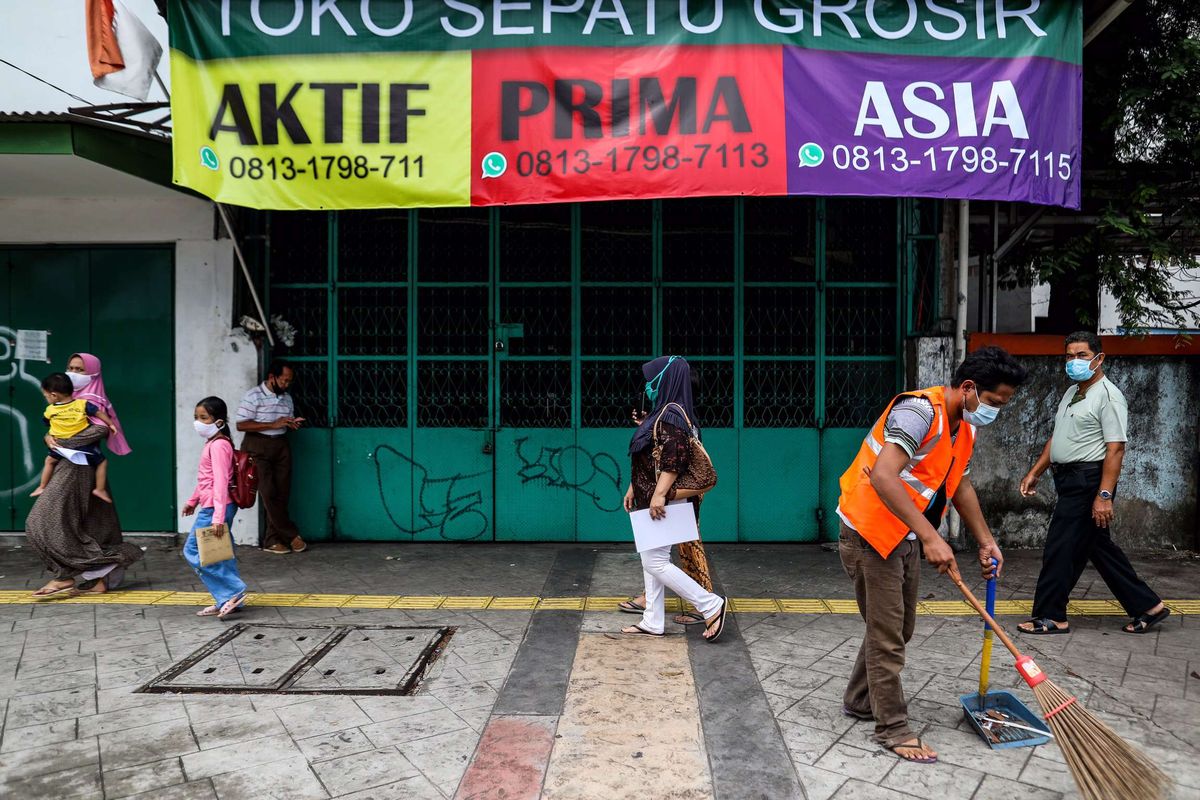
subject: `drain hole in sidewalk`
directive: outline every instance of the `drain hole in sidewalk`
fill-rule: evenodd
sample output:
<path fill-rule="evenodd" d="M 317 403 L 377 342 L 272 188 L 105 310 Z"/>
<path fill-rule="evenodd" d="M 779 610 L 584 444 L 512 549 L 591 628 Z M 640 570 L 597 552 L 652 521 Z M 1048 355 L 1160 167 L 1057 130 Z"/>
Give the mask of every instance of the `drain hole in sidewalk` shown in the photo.
<path fill-rule="evenodd" d="M 239 623 L 229 627 L 198 650 L 166 670 L 136 691 L 143 693 L 415 695 L 432 664 L 446 651 L 457 628 L 445 627 L 367 625 Z M 358 647 L 360 641 L 372 641 L 371 649 Z"/>

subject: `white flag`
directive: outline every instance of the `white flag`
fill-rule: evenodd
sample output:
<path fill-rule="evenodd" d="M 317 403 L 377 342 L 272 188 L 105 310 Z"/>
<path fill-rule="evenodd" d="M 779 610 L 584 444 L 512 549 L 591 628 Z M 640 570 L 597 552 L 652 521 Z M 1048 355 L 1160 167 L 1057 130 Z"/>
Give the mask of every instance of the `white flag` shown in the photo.
<path fill-rule="evenodd" d="M 158 41 L 139 19 L 118 0 L 113 0 L 114 14 L 112 26 L 125 68 L 94 78 L 94 84 L 98 87 L 125 95 L 144 102 L 148 97 L 155 73 L 162 56 L 162 48 Z"/>

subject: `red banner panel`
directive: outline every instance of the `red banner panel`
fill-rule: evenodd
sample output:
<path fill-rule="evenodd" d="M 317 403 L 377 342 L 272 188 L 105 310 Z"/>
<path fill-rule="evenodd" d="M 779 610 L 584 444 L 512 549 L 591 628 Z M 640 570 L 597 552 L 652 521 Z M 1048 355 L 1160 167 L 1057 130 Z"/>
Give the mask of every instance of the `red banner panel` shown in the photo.
<path fill-rule="evenodd" d="M 474 205 L 709 195 L 779 195 L 788 192 L 782 53 L 778 46 L 726 46 L 718 59 L 709 48 L 679 46 L 660 48 L 548 48 L 473 52 L 472 201 Z"/>

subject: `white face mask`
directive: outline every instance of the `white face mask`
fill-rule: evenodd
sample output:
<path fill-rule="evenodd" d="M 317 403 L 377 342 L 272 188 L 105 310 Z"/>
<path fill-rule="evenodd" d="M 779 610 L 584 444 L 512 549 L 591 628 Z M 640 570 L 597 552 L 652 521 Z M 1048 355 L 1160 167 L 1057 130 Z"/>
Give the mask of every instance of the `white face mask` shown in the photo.
<path fill-rule="evenodd" d="M 194 428 L 198 435 L 205 439 L 210 439 L 214 436 L 221 430 L 221 426 L 215 423 L 205 423 L 195 419 L 193 423 Z"/>
<path fill-rule="evenodd" d="M 79 391 L 88 385 L 92 380 L 92 376 L 82 373 L 68 372 L 67 375 L 72 384 L 75 391 Z"/>

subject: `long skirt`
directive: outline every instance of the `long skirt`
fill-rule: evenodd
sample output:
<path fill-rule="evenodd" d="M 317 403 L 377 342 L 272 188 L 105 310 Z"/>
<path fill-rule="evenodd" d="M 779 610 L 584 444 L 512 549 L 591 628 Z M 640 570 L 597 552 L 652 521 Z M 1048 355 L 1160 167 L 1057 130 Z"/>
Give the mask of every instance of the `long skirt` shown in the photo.
<path fill-rule="evenodd" d="M 142 549 L 124 541 L 115 503 L 108 503 L 91 494 L 95 486 L 95 467 L 75 464 L 64 458 L 58 460 L 46 489 L 36 500 L 26 520 L 26 532 L 29 543 L 41 557 L 47 569 L 59 580 L 71 580 L 86 572 L 93 573 L 116 567 L 127 567 L 143 557 Z M 103 426 L 92 425 L 71 439 L 62 441 L 64 446 L 74 449 L 99 443 L 108 436 L 109 430 Z"/>

